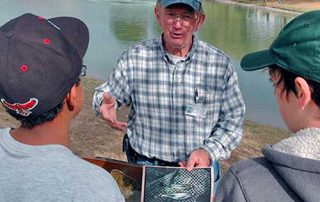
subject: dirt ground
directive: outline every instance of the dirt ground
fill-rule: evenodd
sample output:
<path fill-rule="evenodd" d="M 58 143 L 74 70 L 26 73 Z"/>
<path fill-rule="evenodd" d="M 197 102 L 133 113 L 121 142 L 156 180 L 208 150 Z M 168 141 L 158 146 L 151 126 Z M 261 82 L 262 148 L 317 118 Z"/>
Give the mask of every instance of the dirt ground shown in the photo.
<path fill-rule="evenodd" d="M 81 112 L 72 123 L 70 132 L 71 150 L 76 154 L 82 157 L 106 157 L 126 161 L 125 155 L 122 151 L 122 141 L 123 133 L 113 129 L 106 124 L 103 120 L 97 117 L 91 108 L 91 102 L 94 88 L 98 86 L 103 81 L 99 81 L 89 78 L 82 81 L 85 88 L 85 103 Z M 261 155 L 260 150 L 265 143 L 273 143 L 288 135 L 287 131 L 271 127 L 255 124 L 256 123 L 246 121 L 245 126 L 245 131 L 243 140 L 238 148 L 233 152 L 231 158 L 222 162 L 223 171 L 236 161 Z M 14 128 L 19 126 L 18 122 L 7 114 L 1 105 L 0 110 L 0 127 L 12 127 Z M 128 109 L 124 108 L 120 110 L 118 115 L 119 119 L 124 121 L 127 119 Z"/>

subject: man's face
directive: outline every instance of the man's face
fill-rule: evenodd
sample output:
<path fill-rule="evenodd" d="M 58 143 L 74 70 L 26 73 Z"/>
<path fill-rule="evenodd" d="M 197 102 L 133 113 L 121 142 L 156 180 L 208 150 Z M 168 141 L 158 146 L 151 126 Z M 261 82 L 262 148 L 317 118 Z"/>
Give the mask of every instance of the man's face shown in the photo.
<path fill-rule="evenodd" d="M 186 6 L 180 5 L 175 6 L 167 8 L 160 7 L 156 7 L 155 12 L 159 25 L 163 28 L 164 37 L 163 35 L 165 49 L 170 53 L 174 55 L 182 56 L 186 56 L 189 51 L 192 44 L 192 37 L 194 32 L 198 31 L 204 19 L 204 16 L 192 11 L 191 9 Z"/>

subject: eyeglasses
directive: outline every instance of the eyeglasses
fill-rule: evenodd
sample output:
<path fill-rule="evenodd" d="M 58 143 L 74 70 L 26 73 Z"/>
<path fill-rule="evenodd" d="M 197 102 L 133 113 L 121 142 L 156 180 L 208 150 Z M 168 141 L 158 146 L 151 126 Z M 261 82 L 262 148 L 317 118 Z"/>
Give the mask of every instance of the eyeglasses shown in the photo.
<path fill-rule="evenodd" d="M 87 66 L 86 65 L 82 65 L 82 70 L 80 76 L 84 77 L 85 75 L 86 77 Z"/>
<path fill-rule="evenodd" d="M 181 14 L 169 13 L 165 13 L 164 15 L 166 19 L 169 24 L 173 24 L 179 20 L 183 26 L 188 26 L 193 22 L 195 22 L 193 21 L 198 19 L 192 14 L 183 14 L 179 15 Z"/>

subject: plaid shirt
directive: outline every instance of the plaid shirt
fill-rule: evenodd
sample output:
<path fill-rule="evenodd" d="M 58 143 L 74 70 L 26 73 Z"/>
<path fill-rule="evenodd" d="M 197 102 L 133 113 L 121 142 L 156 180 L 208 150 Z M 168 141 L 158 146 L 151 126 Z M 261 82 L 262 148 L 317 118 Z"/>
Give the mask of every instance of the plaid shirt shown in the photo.
<path fill-rule="evenodd" d="M 133 46 L 121 55 L 116 66 L 106 82 L 95 90 L 93 102 L 93 108 L 98 114 L 103 92 L 107 91 L 117 99 L 118 107 L 123 104 L 131 105 L 128 121 L 128 134 L 131 146 L 139 153 L 150 158 L 156 158 L 172 162 L 186 160 L 192 151 L 198 148 L 202 148 L 208 151 L 213 161 L 229 158 L 231 151 L 241 142 L 243 129 L 243 119 L 245 108 L 241 93 L 238 84 L 236 72 L 228 57 L 214 47 L 194 37 L 193 46 L 185 61 L 175 64 L 165 52 L 162 45 L 162 38 L 161 37 Z M 191 105 L 200 106 L 207 111 L 205 118 L 197 116 L 186 115 L 186 108 Z"/>

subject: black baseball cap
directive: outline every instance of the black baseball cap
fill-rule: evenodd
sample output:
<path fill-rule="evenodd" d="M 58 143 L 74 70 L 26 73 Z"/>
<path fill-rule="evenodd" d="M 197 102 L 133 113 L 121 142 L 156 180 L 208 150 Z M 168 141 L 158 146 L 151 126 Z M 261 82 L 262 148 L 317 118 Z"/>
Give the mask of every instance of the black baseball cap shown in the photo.
<path fill-rule="evenodd" d="M 65 97 L 77 80 L 81 73 L 82 69 L 82 60 L 87 50 L 89 39 L 89 32 L 85 23 L 78 19 L 73 17 L 57 17 L 48 19 L 33 14 L 27 13 L 9 21 L 0 28 L 0 97 L 2 105 L 12 114 L 13 112 L 17 116 L 38 116 L 55 107 L 64 100 Z"/>

